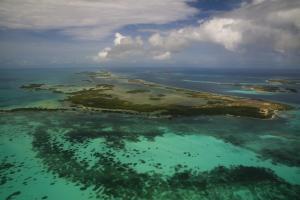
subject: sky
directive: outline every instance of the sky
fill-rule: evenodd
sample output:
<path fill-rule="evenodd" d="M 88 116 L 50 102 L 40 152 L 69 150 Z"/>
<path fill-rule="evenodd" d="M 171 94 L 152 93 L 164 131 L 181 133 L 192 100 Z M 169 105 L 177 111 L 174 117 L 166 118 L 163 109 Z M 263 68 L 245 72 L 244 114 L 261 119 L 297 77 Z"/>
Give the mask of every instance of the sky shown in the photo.
<path fill-rule="evenodd" d="M 211 68 L 296 68 L 300 68 L 300 0 L 294 0 L 136 0 L 0 0 L 0 68 L 15 67 L 41 67 L 54 66 L 58 67 L 73 66 L 140 67 L 188 67 Z"/>

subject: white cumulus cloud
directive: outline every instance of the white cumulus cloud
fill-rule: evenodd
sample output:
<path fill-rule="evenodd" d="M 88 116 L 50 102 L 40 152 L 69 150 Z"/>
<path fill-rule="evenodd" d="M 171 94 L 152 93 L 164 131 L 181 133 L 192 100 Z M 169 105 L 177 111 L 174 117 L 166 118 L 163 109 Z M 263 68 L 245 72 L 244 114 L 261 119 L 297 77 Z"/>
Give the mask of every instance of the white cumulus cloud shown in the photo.
<path fill-rule="evenodd" d="M 144 53 L 143 40 L 139 37 L 133 38 L 129 36 L 125 36 L 120 33 L 116 33 L 115 36 L 114 42 L 114 46 L 112 47 L 107 47 L 98 53 L 98 56 L 100 60 L 105 60 L 115 58 L 120 58 L 129 56 L 134 55 L 136 55 Z"/>
<path fill-rule="evenodd" d="M 112 0 L 52 0 L 0 0 L 0 27 L 12 29 L 39 30 L 57 30 L 76 38 L 85 39 L 100 39 L 121 28 L 127 25 L 134 24 L 162 24 L 184 19 L 197 13 L 197 10 L 186 3 L 192 0 L 188 0 Z"/>
<path fill-rule="evenodd" d="M 231 51 L 235 51 L 241 49 L 254 49 L 258 51 L 276 51 L 282 53 L 300 53 L 300 1 L 296 0 L 285 1 L 283 0 L 274 0 L 270 1 L 255 1 L 254 3 L 246 4 L 239 8 L 211 18 L 205 21 L 201 21 L 198 26 L 191 26 L 182 28 L 178 30 L 173 30 L 166 34 L 162 35 L 155 33 L 150 37 L 149 42 L 152 46 L 162 48 L 166 51 L 172 52 L 181 50 L 188 46 L 197 42 L 200 43 L 206 42 L 220 45 Z"/>
<path fill-rule="evenodd" d="M 173 54 L 180 52 L 193 45 L 210 44 L 217 45 L 231 52 L 237 52 L 241 50 L 245 52 L 251 51 L 255 54 L 269 52 L 276 52 L 282 54 L 300 54 L 300 0 L 259 0 L 249 3 L 245 3 L 239 8 L 217 15 L 205 20 L 201 20 L 197 26 L 187 26 L 179 29 L 171 30 L 167 32 L 155 32 L 148 38 L 144 38 L 144 42 L 140 37 L 138 42 L 128 36 L 129 43 L 126 48 L 119 48 L 125 44 L 124 36 L 116 34 L 115 45 L 109 52 L 107 56 L 120 55 L 133 56 L 137 51 L 147 57 L 157 60 L 163 60 L 170 59 Z M 120 40 L 121 44 L 116 45 Z"/>
<path fill-rule="evenodd" d="M 170 58 L 171 57 L 171 53 L 168 51 L 161 54 L 157 55 L 156 54 L 153 58 L 153 59 L 158 60 L 165 60 Z"/>

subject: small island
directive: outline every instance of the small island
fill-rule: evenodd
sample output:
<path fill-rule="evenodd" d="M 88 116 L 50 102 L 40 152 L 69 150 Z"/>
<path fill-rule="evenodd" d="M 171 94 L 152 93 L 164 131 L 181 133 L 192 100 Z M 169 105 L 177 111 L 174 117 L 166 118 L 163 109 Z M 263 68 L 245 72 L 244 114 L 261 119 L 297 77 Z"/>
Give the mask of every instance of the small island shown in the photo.
<path fill-rule="evenodd" d="M 282 87 L 271 85 L 245 85 L 241 87 L 248 90 L 252 90 L 259 93 L 296 93 L 298 92 L 297 89 L 288 87 Z"/>
<path fill-rule="evenodd" d="M 300 84 L 300 79 L 270 79 L 265 82 L 267 82 L 273 84 L 291 84 L 289 85 L 294 84 Z"/>
<path fill-rule="evenodd" d="M 40 84 L 32 83 L 27 85 L 23 85 L 19 88 L 25 89 L 34 90 L 40 90 L 44 84 Z"/>

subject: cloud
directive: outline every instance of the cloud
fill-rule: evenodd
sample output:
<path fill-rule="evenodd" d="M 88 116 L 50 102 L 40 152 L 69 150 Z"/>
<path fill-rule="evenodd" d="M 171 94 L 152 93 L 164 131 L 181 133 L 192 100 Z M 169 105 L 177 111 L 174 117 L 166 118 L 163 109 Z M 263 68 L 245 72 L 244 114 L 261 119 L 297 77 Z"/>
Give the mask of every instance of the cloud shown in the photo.
<path fill-rule="evenodd" d="M 108 47 L 106 48 L 100 52 L 98 54 L 99 58 L 102 59 L 107 59 L 110 51 L 111 51 L 111 48 Z"/>
<path fill-rule="evenodd" d="M 155 34 L 149 38 L 149 41 L 150 45 L 144 42 L 140 36 L 133 38 L 130 36 L 125 36 L 120 33 L 115 33 L 114 45 L 111 47 L 107 47 L 98 53 L 98 55 L 95 59 L 95 60 L 102 61 L 106 61 L 114 59 L 126 59 L 129 57 L 134 58 L 134 61 L 136 61 L 136 58 L 141 56 L 146 59 L 150 58 L 156 60 L 165 60 L 170 59 L 171 55 L 171 51 L 165 51 L 160 47 L 164 45 L 160 43 L 160 35 L 156 34 Z"/>
<path fill-rule="evenodd" d="M 231 18 L 214 18 L 202 23 L 196 27 L 187 27 L 177 30 L 171 31 L 163 36 L 158 33 L 152 35 L 149 39 L 149 43 L 154 47 L 161 48 L 174 52 L 179 51 L 184 48 L 195 42 L 209 42 L 218 44 L 223 45 L 226 49 L 231 50 L 235 49 L 242 39 L 241 33 L 237 30 L 235 28 L 239 21 Z"/>
<path fill-rule="evenodd" d="M 195 39 L 201 41 L 205 41 L 212 42 L 214 43 L 223 45 L 226 49 L 231 50 L 235 50 L 242 39 L 242 33 L 238 31 L 235 27 L 240 23 L 240 20 L 231 18 L 215 18 L 211 20 L 202 24 L 196 31 L 195 29 Z"/>
<path fill-rule="evenodd" d="M 232 11 L 226 12 L 221 15 L 215 16 L 205 21 L 201 21 L 198 26 L 185 27 L 178 30 L 173 30 L 163 36 L 158 33 L 152 35 L 149 40 L 149 43 L 153 46 L 162 48 L 166 51 L 174 52 L 179 51 L 192 44 L 197 43 L 211 43 L 223 46 L 225 49 L 232 51 L 253 49 L 256 51 L 274 51 L 282 53 L 300 53 L 300 1 L 296 0 L 285 1 L 283 0 L 277 0 L 261 1 L 254 1 L 253 3 L 245 4 L 241 7 Z"/>
<path fill-rule="evenodd" d="M 261 52 L 275 52 L 283 54 L 300 54 L 300 0 L 291 0 L 287 1 L 281 0 L 257 0 L 250 3 L 244 3 L 241 7 L 210 18 L 205 21 L 201 20 L 197 26 L 188 26 L 180 29 L 170 30 L 169 32 L 155 33 L 150 36 L 144 46 L 147 50 L 147 55 L 154 59 L 161 60 L 165 58 L 170 58 L 171 54 L 180 52 L 197 43 L 199 45 L 207 43 L 219 45 L 232 52 L 243 51 L 252 51 L 256 53 Z"/>
<path fill-rule="evenodd" d="M 236 26 L 235 29 L 241 33 L 243 37 L 239 44 L 240 45 L 245 47 L 249 46 L 256 47 L 255 50 L 266 50 L 271 49 L 278 52 L 285 53 L 300 53 L 300 1 L 296 0 L 291 0 L 287 1 L 281 0 L 271 0 L 257 1 L 253 4 L 247 4 L 240 8 L 224 15 L 224 17 L 232 17 L 239 20 L 239 22 Z"/>
<path fill-rule="evenodd" d="M 159 33 L 155 33 L 148 38 L 145 43 L 139 36 L 135 40 L 129 36 L 126 37 L 118 33 L 115 34 L 114 45 L 113 47 L 108 47 L 98 53 L 99 59 L 102 60 L 106 60 L 112 58 L 121 58 L 132 57 L 143 54 L 146 57 L 156 60 L 166 60 L 171 58 L 171 54 L 180 52 L 195 42 L 210 42 L 220 44 L 224 46 L 227 49 L 232 51 L 235 50 L 242 37 L 240 33 L 232 28 L 234 26 L 239 22 L 233 19 L 223 19 L 215 18 L 217 19 L 210 20 L 202 24 L 197 27 L 187 27 L 182 29 L 176 30 L 171 31 L 164 35 L 163 36 Z"/>
<path fill-rule="evenodd" d="M 79 39 L 100 39 L 107 36 L 111 33 L 127 25 L 134 24 L 163 24 L 184 19 L 197 13 L 197 10 L 186 3 L 192 0 L 150 0 L 101 0 L 97 1 L 93 0 L 74 0 L 70 1 L 66 0 L 2 0 L 0 3 L 0 27 L 10 29 L 35 30 L 39 31 L 48 30 L 55 30 Z"/>
<path fill-rule="evenodd" d="M 129 36 L 124 36 L 120 33 L 116 33 L 115 36 L 114 42 L 114 46 L 112 47 L 107 47 L 98 53 L 98 56 L 100 60 L 107 60 L 115 58 L 120 58 L 125 57 L 142 54 L 144 53 L 144 49 L 143 45 L 144 43 L 140 37 L 133 38 Z"/>
<path fill-rule="evenodd" d="M 170 59 L 171 55 L 172 54 L 168 51 L 166 52 L 165 52 L 161 54 L 154 56 L 153 59 L 158 60 L 163 60 Z"/>

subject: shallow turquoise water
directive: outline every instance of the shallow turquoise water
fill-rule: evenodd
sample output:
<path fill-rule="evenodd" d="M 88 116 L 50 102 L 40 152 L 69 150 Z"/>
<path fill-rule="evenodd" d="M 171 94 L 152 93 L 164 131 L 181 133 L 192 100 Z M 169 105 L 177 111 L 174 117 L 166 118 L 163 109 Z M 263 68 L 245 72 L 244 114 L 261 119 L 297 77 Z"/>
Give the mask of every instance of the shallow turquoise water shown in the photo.
<path fill-rule="evenodd" d="M 227 92 L 232 93 L 244 94 L 257 95 L 261 95 L 262 93 L 257 92 L 252 90 L 230 90 Z M 266 94 L 270 95 L 273 93 L 269 93 L 265 92 L 263 93 L 265 96 Z"/>
<path fill-rule="evenodd" d="M 153 119 L 130 115 L 119 114 L 67 112 L 28 112 L 0 113 L 0 158 L 1 162 L 0 173 L 0 199 L 84 199 L 154 199 L 275 199 L 298 199 L 300 192 L 300 111 L 296 109 L 292 111 L 281 113 L 281 117 L 273 120 L 264 120 L 226 116 L 218 116 L 166 119 Z M 18 97 L 19 82 L 9 89 L 3 86 L 4 90 L 14 94 L 5 93 L 0 99 L 2 107 L 24 105 L 40 98 L 44 100 L 57 97 L 42 96 L 30 97 L 30 93 L 26 94 L 24 101 L 9 101 L 14 97 Z M 52 83 L 58 83 L 73 77 L 75 72 L 71 70 L 63 73 Z M 273 179 L 269 173 L 258 169 L 270 169 L 280 181 Z M 74 83 L 81 83 L 82 77 L 74 81 Z M 204 183 L 197 182 L 201 177 L 205 179 Z M 252 167 L 241 170 L 238 166 Z M 219 166 L 226 167 L 218 171 Z M 39 80 L 32 78 L 34 82 Z M 191 174 L 186 172 L 192 170 Z"/>

